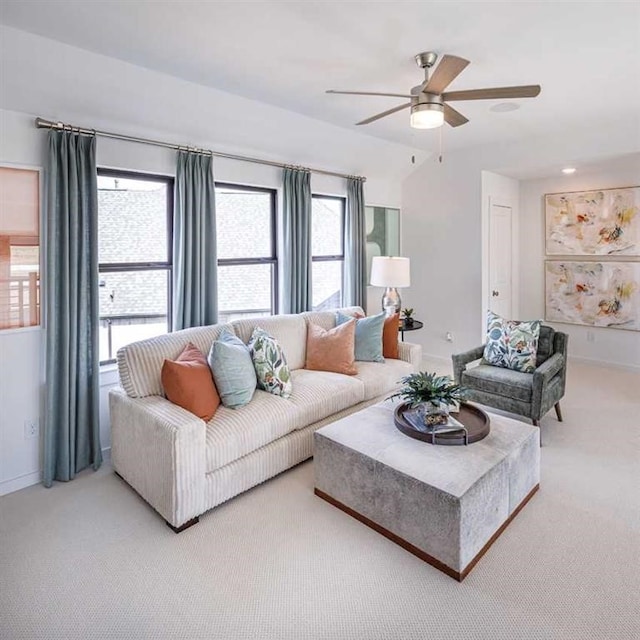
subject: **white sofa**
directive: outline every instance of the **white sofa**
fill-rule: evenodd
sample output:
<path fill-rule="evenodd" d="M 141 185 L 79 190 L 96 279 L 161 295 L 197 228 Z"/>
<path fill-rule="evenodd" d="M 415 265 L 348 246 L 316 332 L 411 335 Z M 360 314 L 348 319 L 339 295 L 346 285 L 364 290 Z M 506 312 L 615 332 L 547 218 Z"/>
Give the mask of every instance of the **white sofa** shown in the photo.
<path fill-rule="evenodd" d="M 422 347 L 402 342 L 399 346 L 399 359 L 386 359 L 384 363 L 357 362 L 358 374 L 353 376 L 304 369 L 308 321 L 328 329 L 335 326 L 335 312 L 310 312 L 297 315 L 285 315 L 239 320 L 228 324 L 189 329 L 131 344 L 119 350 L 117 357 L 121 387 L 109 392 L 112 444 L 111 458 L 114 469 L 129 484 L 178 532 L 197 522 L 199 515 L 312 456 L 312 433 L 322 426 L 383 399 L 396 388 L 401 377 L 419 369 Z M 161 383 L 161 368 L 165 359 L 175 359 L 190 341 L 205 354 L 225 327 L 247 343 L 255 326 L 260 326 L 276 338 L 282 346 L 292 374 L 293 392 L 289 400 L 257 389 L 249 405 L 233 410 L 221 406 L 208 423 L 165 399 Z M 352 307 L 341 311 L 353 315 L 363 309 Z"/>

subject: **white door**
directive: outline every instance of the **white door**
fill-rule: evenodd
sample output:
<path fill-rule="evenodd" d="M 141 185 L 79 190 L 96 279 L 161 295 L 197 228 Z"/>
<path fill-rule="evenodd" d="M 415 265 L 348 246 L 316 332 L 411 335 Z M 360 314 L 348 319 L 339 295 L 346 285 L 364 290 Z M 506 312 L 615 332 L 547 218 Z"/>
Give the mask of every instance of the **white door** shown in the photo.
<path fill-rule="evenodd" d="M 489 298 L 487 304 L 488 309 L 505 318 L 512 319 L 512 213 L 511 207 L 491 203 L 490 208 L 489 233 Z"/>

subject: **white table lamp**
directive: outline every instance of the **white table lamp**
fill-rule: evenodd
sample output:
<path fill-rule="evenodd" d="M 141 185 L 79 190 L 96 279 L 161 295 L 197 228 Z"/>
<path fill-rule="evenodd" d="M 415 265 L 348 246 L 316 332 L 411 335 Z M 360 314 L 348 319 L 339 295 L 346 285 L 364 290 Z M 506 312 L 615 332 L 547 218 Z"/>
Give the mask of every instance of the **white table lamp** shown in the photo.
<path fill-rule="evenodd" d="M 385 287 L 385 291 L 382 297 L 382 308 L 388 316 L 401 312 L 401 298 L 397 289 L 410 286 L 410 262 L 409 258 L 401 257 L 393 257 L 379 256 L 372 258 L 371 278 L 370 283 L 373 286 L 378 286 Z"/>

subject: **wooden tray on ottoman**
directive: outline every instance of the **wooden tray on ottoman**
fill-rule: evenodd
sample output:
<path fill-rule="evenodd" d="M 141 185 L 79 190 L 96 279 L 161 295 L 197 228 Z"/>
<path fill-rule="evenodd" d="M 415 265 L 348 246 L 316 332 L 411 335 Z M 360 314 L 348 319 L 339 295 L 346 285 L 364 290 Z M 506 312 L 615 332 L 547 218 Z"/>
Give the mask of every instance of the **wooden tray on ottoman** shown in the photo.
<path fill-rule="evenodd" d="M 396 408 L 394 414 L 394 423 L 401 432 L 408 436 L 431 444 L 442 445 L 461 445 L 470 444 L 482 440 L 490 433 L 490 420 L 488 415 L 478 407 L 467 403 L 461 403 L 459 412 L 451 412 L 451 416 L 464 425 L 467 430 L 467 441 L 465 442 L 464 432 L 459 431 L 436 434 L 434 443 L 432 432 L 425 426 L 423 430 L 419 429 L 405 418 L 405 412 L 411 409 L 409 403 L 401 403 Z"/>

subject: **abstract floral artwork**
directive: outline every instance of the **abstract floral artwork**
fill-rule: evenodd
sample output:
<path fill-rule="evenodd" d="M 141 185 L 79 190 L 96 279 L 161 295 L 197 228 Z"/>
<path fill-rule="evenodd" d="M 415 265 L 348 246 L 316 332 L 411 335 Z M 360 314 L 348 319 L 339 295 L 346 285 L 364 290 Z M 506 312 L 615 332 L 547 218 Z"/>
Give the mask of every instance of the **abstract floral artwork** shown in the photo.
<path fill-rule="evenodd" d="M 596 262 L 546 261 L 546 319 L 552 321 L 603 327 L 626 329 L 640 331 L 640 262 Z"/>
<path fill-rule="evenodd" d="M 545 196 L 546 230 L 546 251 L 548 255 L 617 255 L 636 256 L 640 255 L 640 186 L 615 189 L 606 189 L 583 192 L 549 194 Z"/>

